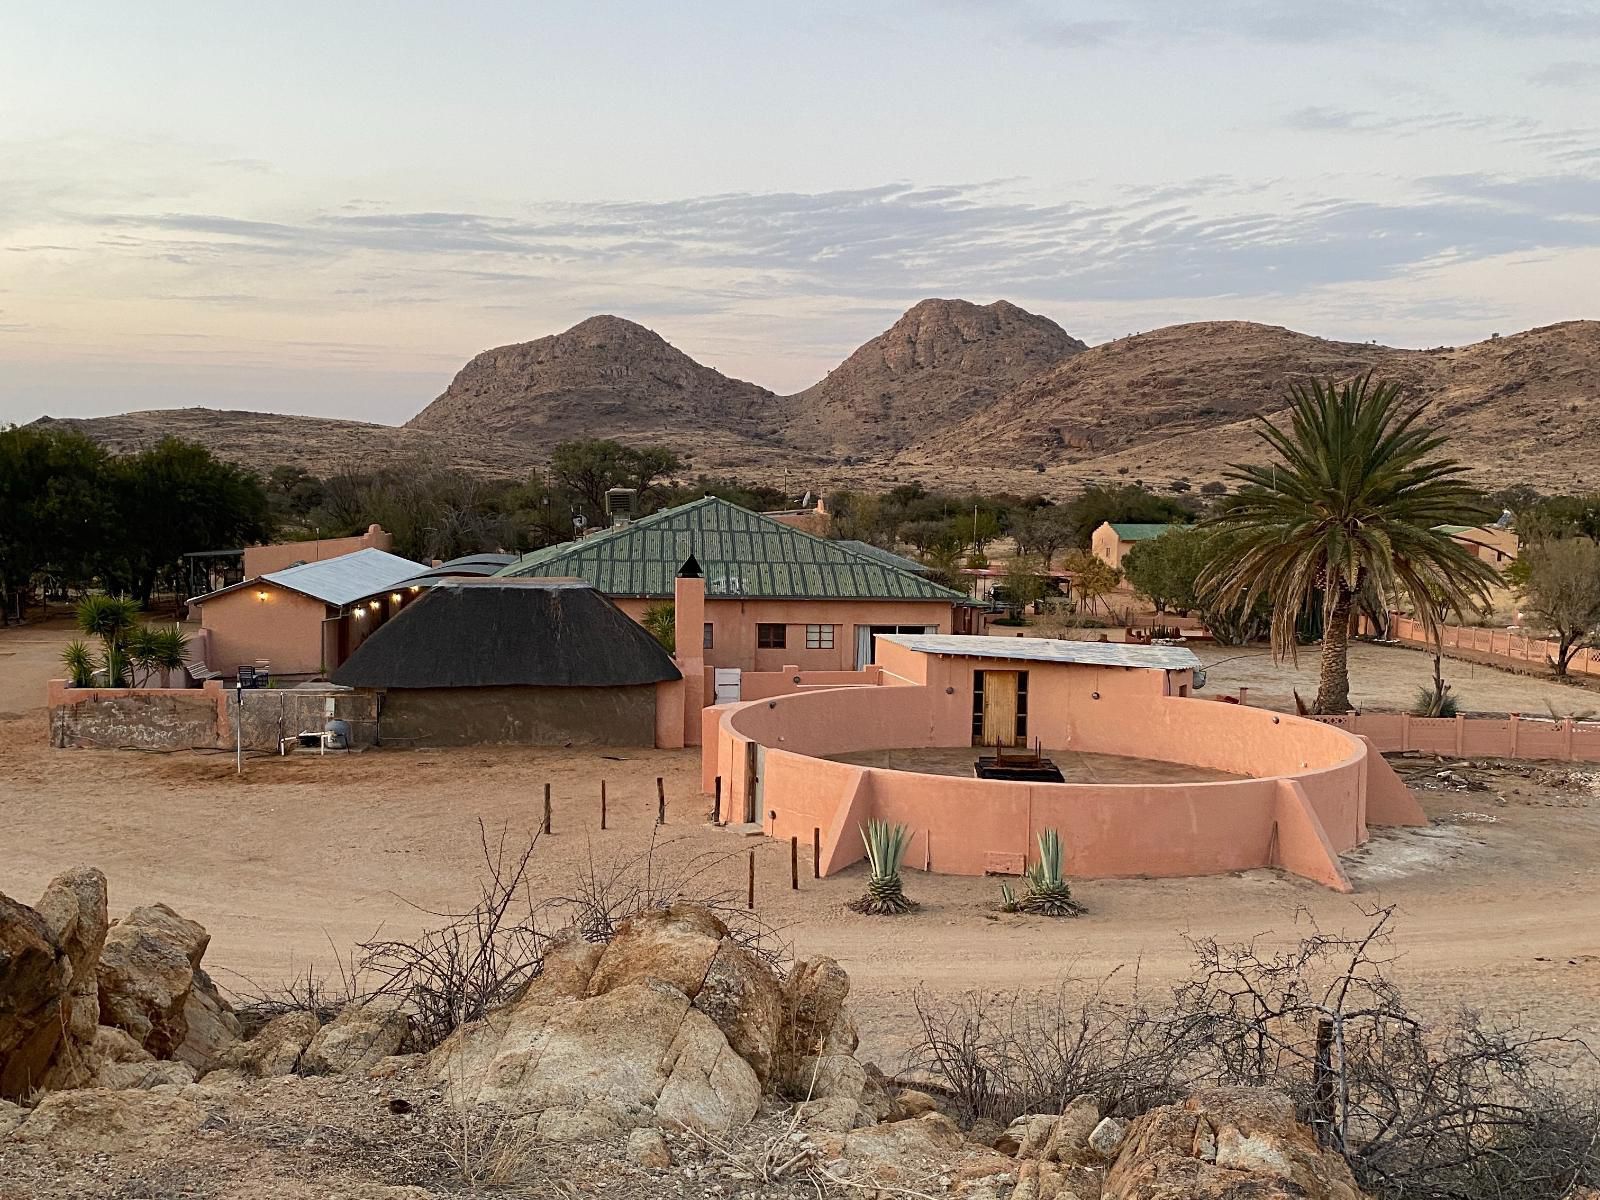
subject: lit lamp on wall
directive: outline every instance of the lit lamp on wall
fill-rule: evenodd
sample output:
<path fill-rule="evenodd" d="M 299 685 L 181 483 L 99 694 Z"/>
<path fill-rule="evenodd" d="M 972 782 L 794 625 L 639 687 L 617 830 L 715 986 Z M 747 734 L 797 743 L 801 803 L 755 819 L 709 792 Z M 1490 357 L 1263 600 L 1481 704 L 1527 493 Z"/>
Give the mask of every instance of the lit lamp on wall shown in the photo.
<path fill-rule="evenodd" d="M 380 603 L 375 600 L 369 603 L 369 607 L 374 613 L 380 610 Z"/>
<path fill-rule="evenodd" d="M 259 602 L 265 602 L 268 598 L 268 593 L 265 589 L 257 590 L 257 597 Z"/>
<path fill-rule="evenodd" d="M 402 602 L 402 597 L 400 593 L 392 593 L 390 599 L 393 604 L 398 605 Z"/>

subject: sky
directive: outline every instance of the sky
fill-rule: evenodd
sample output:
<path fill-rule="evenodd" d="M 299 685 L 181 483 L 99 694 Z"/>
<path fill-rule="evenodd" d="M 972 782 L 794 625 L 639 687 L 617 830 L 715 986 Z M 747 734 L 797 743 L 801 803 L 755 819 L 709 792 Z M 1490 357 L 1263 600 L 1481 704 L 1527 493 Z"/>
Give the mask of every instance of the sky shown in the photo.
<path fill-rule="evenodd" d="M 1600 317 L 1600 0 L 1392 0 L 1377 2 L 959 0 L 540 2 L 116 3 L 0 2 L 0 423 L 192 404 L 404 422 L 479 350 L 557 332 L 599 311 L 643 322 L 701 362 L 784 393 L 803 389 L 921 298 L 1010 299 L 1093 343 L 1180 321 L 1247 318 L 1335 338 L 1409 346 L 1458 344 L 1562 320 Z"/>

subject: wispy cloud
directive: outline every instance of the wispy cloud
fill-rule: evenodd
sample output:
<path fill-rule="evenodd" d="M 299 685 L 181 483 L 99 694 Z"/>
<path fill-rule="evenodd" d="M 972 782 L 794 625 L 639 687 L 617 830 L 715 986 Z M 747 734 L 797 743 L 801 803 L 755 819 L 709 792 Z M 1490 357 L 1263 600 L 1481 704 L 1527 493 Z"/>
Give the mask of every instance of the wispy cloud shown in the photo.
<path fill-rule="evenodd" d="M 1552 63 L 1533 72 L 1527 77 L 1530 82 L 1540 86 L 1558 88 L 1579 88 L 1600 86 L 1600 63 L 1592 60 L 1569 60 Z"/>

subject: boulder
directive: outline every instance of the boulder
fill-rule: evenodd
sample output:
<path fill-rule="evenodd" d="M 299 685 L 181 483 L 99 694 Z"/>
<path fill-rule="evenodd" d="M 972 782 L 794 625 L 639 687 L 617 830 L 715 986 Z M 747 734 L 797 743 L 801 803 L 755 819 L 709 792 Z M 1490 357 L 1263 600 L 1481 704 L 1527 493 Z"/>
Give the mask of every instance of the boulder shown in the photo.
<path fill-rule="evenodd" d="M 914 1119 L 884 1123 L 855 1130 L 846 1136 L 843 1156 L 851 1178 L 861 1184 L 915 1187 L 945 1176 L 952 1181 L 954 1195 L 979 1196 L 990 1180 L 997 1195 L 1009 1195 L 1017 1177 L 1017 1162 L 993 1151 L 975 1149 L 953 1123 L 941 1113 L 930 1113 Z"/>
<path fill-rule="evenodd" d="M 362 1003 L 348 1004 L 332 1021 L 318 1029 L 305 1049 L 298 1069 L 307 1074 L 336 1074 L 366 1072 L 383 1060 L 396 1054 L 409 1035 L 409 1021 L 396 1003 L 380 999 Z"/>
<path fill-rule="evenodd" d="M 100 1026 L 96 1028 L 92 1044 L 94 1058 L 102 1064 L 148 1063 L 154 1061 L 154 1057 L 123 1030 L 109 1026 Z"/>
<path fill-rule="evenodd" d="M 939 1111 L 938 1101 L 933 1095 L 917 1089 L 903 1088 L 893 1095 L 900 1119 L 914 1118 L 930 1112 Z"/>
<path fill-rule="evenodd" d="M 538 1003 L 550 1003 L 564 999 L 580 999 L 588 995 L 590 982 L 606 947 L 601 944 L 586 942 L 575 927 L 569 927 L 555 934 L 544 950 L 540 974 L 514 998 L 515 1003 L 526 999 Z"/>
<path fill-rule="evenodd" d="M 14 1130 L 19 1127 L 28 1114 L 28 1110 L 19 1105 L 0 1099 L 0 1142 L 5 1141 Z"/>
<path fill-rule="evenodd" d="M 1133 1121 L 1104 1183 L 1104 1200 L 1214 1200 L 1247 1196 L 1254 1200 L 1363 1200 L 1347 1164 L 1338 1154 L 1320 1149 L 1311 1130 L 1296 1121 L 1292 1101 L 1280 1094 L 1259 1089 L 1233 1088 L 1201 1091 L 1180 1104 L 1157 1108 Z"/>
<path fill-rule="evenodd" d="M 728 930 L 710 911 L 694 905 L 675 905 L 670 909 L 644 912 L 623 922 L 612 941 L 605 946 L 588 985 L 589 996 L 600 997 L 622 986 L 653 979 L 669 985 L 692 999 L 698 994 Z"/>
<path fill-rule="evenodd" d="M 78 1155 L 127 1152 L 156 1147 L 174 1137 L 197 1132 L 206 1116 L 206 1108 L 175 1095 L 145 1091 L 115 1091 L 84 1089 L 49 1093 L 11 1135 L 13 1142 L 45 1146 L 57 1152 Z"/>
<path fill-rule="evenodd" d="M 240 1025 L 229 1004 L 222 998 L 206 972 L 196 967 L 192 987 L 182 1009 L 186 1032 L 183 1040 L 173 1053 L 174 1058 L 187 1064 L 200 1074 L 210 1069 L 240 1040 Z"/>
<path fill-rule="evenodd" d="M 801 1062 L 818 1054 L 853 1054 L 857 1044 L 855 1030 L 845 1005 L 850 987 L 849 975 L 830 957 L 796 962 L 784 984 L 784 1024 L 780 1047 L 779 1073 L 789 1087 L 802 1075 Z"/>
<path fill-rule="evenodd" d="M 196 1072 L 185 1063 L 171 1060 L 151 1060 L 144 1062 L 102 1062 L 90 1080 L 91 1087 L 115 1090 L 148 1089 L 164 1085 L 185 1086 L 196 1082 Z"/>
<path fill-rule="evenodd" d="M 636 1127 L 657 1120 L 720 1132 L 752 1120 L 759 1106 L 760 1086 L 751 1067 L 732 1050 L 722 1032 L 676 988 L 651 977 L 579 1001 L 539 1004 L 530 998 L 454 1034 L 430 1058 L 429 1069 L 456 1102 L 491 1104 L 513 1116 L 563 1109 L 563 1125 L 571 1127 L 579 1113 L 599 1132 Z"/>
<path fill-rule="evenodd" d="M 271 1020 L 250 1040 L 236 1043 L 219 1058 L 215 1065 L 219 1069 L 236 1071 L 248 1077 L 270 1078 L 291 1075 L 296 1071 L 304 1051 L 319 1029 L 319 1022 L 314 1014 L 302 1010 L 283 1014 Z"/>
<path fill-rule="evenodd" d="M 1109 1163 L 1114 1160 L 1126 1136 L 1127 1122 L 1114 1117 L 1108 1117 L 1101 1120 L 1087 1138 L 1087 1147 L 1102 1160 Z"/>
<path fill-rule="evenodd" d="M 182 917 L 164 904 L 138 907 L 108 932 L 98 965 L 100 1022 L 123 1028 L 156 1057 L 170 1057 L 184 1041 L 188 1032 L 185 1009 L 209 936 L 203 927 Z"/>
<path fill-rule="evenodd" d="M 626 1147 L 628 1158 L 638 1166 L 659 1170 L 670 1168 L 673 1164 L 671 1153 L 664 1136 L 657 1130 L 643 1128 L 632 1131 L 628 1137 Z M 1 1122 L 4 1114 L 0 1114 Z"/>
<path fill-rule="evenodd" d="M 750 1065 L 762 1086 L 766 1087 L 774 1074 L 785 1013 L 784 996 L 772 969 L 729 937 L 724 937 L 704 974 L 698 991 L 692 994 L 695 1007 L 706 1014 L 724 1034 L 733 1050 Z"/>
<path fill-rule="evenodd" d="M 108 930 L 108 893 L 106 876 L 94 867 L 77 867 L 56 876 L 48 883 L 36 909 L 49 928 L 60 950 L 67 958 L 71 968 L 69 1036 L 81 1047 L 92 1043 L 99 1023 L 97 966 Z"/>
<path fill-rule="evenodd" d="M 1090 1146 L 1090 1137 L 1102 1121 L 1100 1100 L 1092 1095 L 1084 1094 L 1075 1097 L 1070 1101 L 1056 1120 L 1046 1143 L 1040 1148 L 1040 1157 L 1048 1162 L 1094 1164 L 1103 1160 Z"/>
<path fill-rule="evenodd" d="M 35 910 L 0 893 L 0 1099 L 23 1099 L 40 1085 L 62 1042 L 70 1022 L 72 964 L 54 937 L 47 921 Z"/>

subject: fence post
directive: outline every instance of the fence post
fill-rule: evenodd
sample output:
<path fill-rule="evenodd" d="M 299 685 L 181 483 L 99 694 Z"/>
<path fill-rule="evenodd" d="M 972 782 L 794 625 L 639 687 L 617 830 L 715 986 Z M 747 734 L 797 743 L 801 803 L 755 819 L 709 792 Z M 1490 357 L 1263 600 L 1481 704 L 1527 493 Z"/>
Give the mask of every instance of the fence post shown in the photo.
<path fill-rule="evenodd" d="M 820 879 L 820 827 L 814 827 L 813 834 L 813 865 L 814 879 Z"/>
<path fill-rule="evenodd" d="M 747 903 L 747 910 L 753 911 L 755 907 L 756 854 L 754 850 L 750 850 L 748 857 Z"/>
<path fill-rule="evenodd" d="M 1333 1025 L 1331 1019 L 1324 1017 L 1317 1020 L 1313 1080 L 1313 1094 L 1311 1106 L 1311 1124 L 1320 1145 L 1326 1146 L 1330 1144 L 1335 1123 L 1335 1079 L 1332 1065 Z"/>
<path fill-rule="evenodd" d="M 606 781 L 602 779 L 600 782 L 600 827 L 603 832 L 607 827 L 607 788 Z"/>
<path fill-rule="evenodd" d="M 1520 714 L 1512 712 L 1509 716 L 1509 756 L 1513 758 L 1518 757 Z"/>
<path fill-rule="evenodd" d="M 552 825 L 551 785 L 547 782 L 544 786 L 543 815 L 542 833 L 548 835 L 553 832 Z"/>
<path fill-rule="evenodd" d="M 722 822 L 721 818 L 722 800 L 722 778 L 719 774 L 715 777 L 714 794 L 714 803 L 712 819 L 712 824 L 720 826 Z"/>
<path fill-rule="evenodd" d="M 798 846 L 798 836 L 791 835 L 791 890 L 799 891 Z"/>
<path fill-rule="evenodd" d="M 666 822 L 666 803 L 664 791 L 664 781 L 662 777 L 657 777 L 658 804 L 658 812 L 656 825 L 664 825 Z"/>

